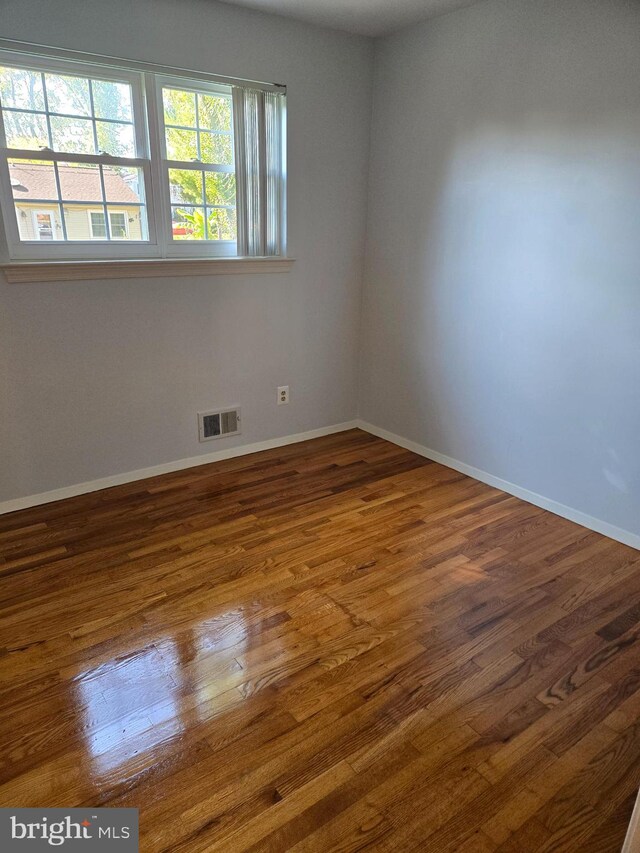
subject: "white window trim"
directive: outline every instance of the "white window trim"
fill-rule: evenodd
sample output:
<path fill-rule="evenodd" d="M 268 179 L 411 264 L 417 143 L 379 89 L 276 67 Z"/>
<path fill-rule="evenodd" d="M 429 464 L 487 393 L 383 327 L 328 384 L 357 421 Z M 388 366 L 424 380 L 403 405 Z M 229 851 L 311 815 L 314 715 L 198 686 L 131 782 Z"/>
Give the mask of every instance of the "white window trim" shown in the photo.
<path fill-rule="evenodd" d="M 48 151 L 6 149 L 1 114 L 0 119 L 0 202 L 11 263 L 2 265 L 5 270 L 23 268 L 18 277 L 29 276 L 23 269 L 30 262 L 41 269 L 67 261 L 124 262 L 165 259 L 238 260 L 235 241 L 176 241 L 172 239 L 170 194 L 167 169 L 172 166 L 166 157 L 164 130 L 158 101 L 162 96 L 162 85 L 171 85 L 178 88 L 217 92 L 231 85 L 241 85 L 282 93 L 287 90 L 282 85 L 260 83 L 147 63 L 138 63 L 106 56 L 54 49 L 45 46 L 0 39 L 0 62 L 15 67 L 64 72 L 83 76 L 130 83 L 132 95 L 132 106 L 137 158 L 121 158 L 108 155 L 79 155 Z M 8 168 L 8 158 L 22 157 L 52 162 L 87 162 L 109 166 L 120 165 L 139 168 L 143 171 L 149 240 L 75 241 L 22 241 L 19 234 Z M 257 271 L 260 267 L 260 258 L 251 258 L 250 270 Z M 273 258 L 268 258 L 264 269 L 274 270 Z M 197 164 L 204 171 L 218 169 L 207 164 Z M 287 260 L 285 245 L 277 259 Z M 282 264 L 282 271 L 288 271 L 290 264 Z M 234 271 L 240 268 L 234 263 Z"/>
<path fill-rule="evenodd" d="M 96 213 L 100 214 L 104 216 L 104 210 L 100 209 L 91 209 L 87 211 L 88 220 L 89 224 L 89 228 L 92 239 L 103 239 L 100 237 L 96 238 L 94 232 L 94 227 L 93 222 L 92 215 Z"/>
<path fill-rule="evenodd" d="M 111 239 L 113 240 L 128 239 L 129 235 L 129 221 L 127 212 L 118 210 L 112 210 L 108 208 L 109 225 L 111 232 Z M 113 216 L 115 215 L 124 217 L 125 238 L 113 237 Z"/>
<path fill-rule="evenodd" d="M 111 240 L 114 241 L 121 239 L 128 239 L 129 231 L 129 226 L 128 217 L 126 211 L 114 210 L 108 209 L 109 225 L 111 232 Z M 127 237 L 125 238 L 117 238 L 113 236 L 113 230 L 112 217 L 114 213 L 125 217 L 125 230 Z M 93 209 L 88 209 L 87 211 L 90 233 L 93 240 L 101 240 L 102 238 L 94 236 L 94 231 L 92 214 L 100 214 L 104 216 L 104 209 L 95 208 Z"/>

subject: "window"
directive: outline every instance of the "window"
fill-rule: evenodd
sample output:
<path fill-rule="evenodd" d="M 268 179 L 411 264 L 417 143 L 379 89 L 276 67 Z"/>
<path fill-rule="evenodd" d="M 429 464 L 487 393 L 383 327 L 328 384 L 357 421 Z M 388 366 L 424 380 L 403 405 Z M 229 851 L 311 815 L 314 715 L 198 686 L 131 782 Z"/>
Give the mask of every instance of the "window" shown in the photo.
<path fill-rule="evenodd" d="M 210 86 L 206 88 L 179 89 L 160 81 L 162 133 L 170 196 L 171 222 L 171 236 L 174 241 L 210 241 L 236 243 L 237 237 L 232 95 L 230 87 Z"/>
<path fill-rule="evenodd" d="M 33 56 L 0 50 L 0 205 L 12 259 L 69 259 L 240 256 L 276 256 L 284 254 L 284 90 L 280 87 L 163 73 L 163 69 L 148 70 L 67 60 L 56 56 Z"/>
<path fill-rule="evenodd" d="M 109 214 L 109 219 L 112 239 L 127 239 L 128 235 L 127 230 L 127 219 L 126 214 L 122 212 L 110 211 Z"/>
<path fill-rule="evenodd" d="M 94 239 L 110 239 L 114 240 L 123 239 L 128 239 L 127 222 L 127 216 L 126 212 L 115 211 L 109 210 L 109 232 L 107 232 L 107 221 L 103 211 L 89 211 L 91 237 Z"/>
<path fill-rule="evenodd" d="M 92 211 L 89 213 L 90 221 L 91 237 L 95 239 L 107 239 L 106 220 L 103 211 Z"/>

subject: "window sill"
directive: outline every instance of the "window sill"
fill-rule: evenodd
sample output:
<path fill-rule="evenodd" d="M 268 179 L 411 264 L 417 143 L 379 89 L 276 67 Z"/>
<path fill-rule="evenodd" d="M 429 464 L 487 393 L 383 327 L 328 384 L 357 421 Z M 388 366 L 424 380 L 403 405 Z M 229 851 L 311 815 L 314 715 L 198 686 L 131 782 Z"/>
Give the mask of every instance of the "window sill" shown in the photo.
<path fill-rule="evenodd" d="M 15 283 L 115 279 L 145 277 L 167 277 L 243 274 L 285 273 L 291 270 L 293 259 L 281 257 L 227 258 L 203 258 L 120 260 L 21 262 L 0 264 L 8 283 Z"/>

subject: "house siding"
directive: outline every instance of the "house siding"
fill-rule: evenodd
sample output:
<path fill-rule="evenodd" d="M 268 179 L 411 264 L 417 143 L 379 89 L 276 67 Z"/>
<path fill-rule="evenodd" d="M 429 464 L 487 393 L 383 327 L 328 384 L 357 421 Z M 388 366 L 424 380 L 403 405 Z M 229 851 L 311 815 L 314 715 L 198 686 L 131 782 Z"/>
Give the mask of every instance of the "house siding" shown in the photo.
<path fill-rule="evenodd" d="M 20 236 L 22 240 L 38 240 L 34 219 L 34 212 L 39 211 L 51 213 L 56 226 L 57 239 L 62 239 L 63 235 L 59 209 L 57 205 L 36 204 L 22 204 L 16 205 Z M 99 205 L 75 206 L 65 207 L 67 232 L 69 240 L 91 240 L 89 212 L 102 210 Z M 127 216 L 128 224 L 128 240 L 142 240 L 141 213 L 137 207 L 133 207 L 110 205 L 110 212 L 122 212 Z"/>

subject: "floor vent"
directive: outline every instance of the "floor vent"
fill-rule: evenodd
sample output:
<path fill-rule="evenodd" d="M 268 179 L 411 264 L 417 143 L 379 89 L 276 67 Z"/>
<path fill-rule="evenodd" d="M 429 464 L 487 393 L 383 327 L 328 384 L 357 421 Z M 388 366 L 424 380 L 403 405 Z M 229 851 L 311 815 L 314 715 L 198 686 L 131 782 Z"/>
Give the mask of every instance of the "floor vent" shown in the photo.
<path fill-rule="evenodd" d="M 201 442 L 233 435 L 237 435 L 241 432 L 240 417 L 240 408 L 216 410 L 198 413 L 199 435 L 199 439 Z"/>

